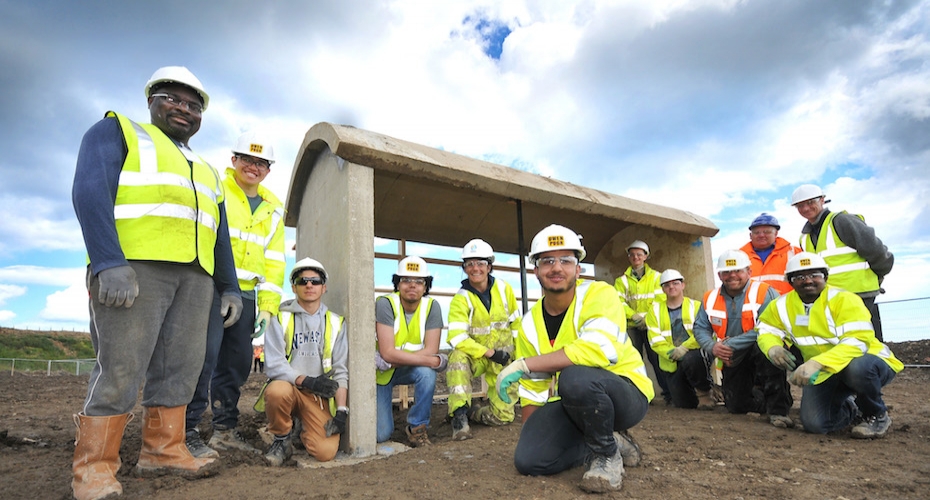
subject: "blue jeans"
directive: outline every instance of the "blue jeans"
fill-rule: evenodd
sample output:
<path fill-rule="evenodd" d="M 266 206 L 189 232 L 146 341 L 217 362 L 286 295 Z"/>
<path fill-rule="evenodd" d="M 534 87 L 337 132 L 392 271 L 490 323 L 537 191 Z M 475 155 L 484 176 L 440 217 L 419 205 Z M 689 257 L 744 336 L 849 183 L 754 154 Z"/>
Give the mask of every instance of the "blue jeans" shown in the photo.
<path fill-rule="evenodd" d="M 385 385 L 377 385 L 377 443 L 389 440 L 394 430 L 394 422 L 392 408 L 392 394 L 394 385 L 414 385 L 414 402 L 408 411 L 407 422 L 413 428 L 424 424 L 428 426 L 435 387 L 436 377 L 436 372 L 431 368 L 419 366 L 400 366 L 395 369 L 392 379 Z"/>
<path fill-rule="evenodd" d="M 864 417 L 878 416 L 888 411 L 882 399 L 882 387 L 888 384 L 896 375 L 886 362 L 874 355 L 866 354 L 851 361 L 845 369 L 833 375 L 820 385 L 803 386 L 800 414 L 805 431 L 813 433 L 826 433 L 843 429 L 852 424 L 856 418 L 857 412 L 861 411 Z"/>
<path fill-rule="evenodd" d="M 523 475 L 551 475 L 581 465 L 587 456 L 594 453 L 609 455 L 616 453 L 617 445 L 612 432 L 626 430 L 634 426 L 645 417 L 648 407 L 647 398 L 631 381 L 599 367 L 571 366 L 562 370 L 559 379 L 559 394 L 563 399 L 540 406 L 524 423 L 514 455 L 515 468 Z"/>

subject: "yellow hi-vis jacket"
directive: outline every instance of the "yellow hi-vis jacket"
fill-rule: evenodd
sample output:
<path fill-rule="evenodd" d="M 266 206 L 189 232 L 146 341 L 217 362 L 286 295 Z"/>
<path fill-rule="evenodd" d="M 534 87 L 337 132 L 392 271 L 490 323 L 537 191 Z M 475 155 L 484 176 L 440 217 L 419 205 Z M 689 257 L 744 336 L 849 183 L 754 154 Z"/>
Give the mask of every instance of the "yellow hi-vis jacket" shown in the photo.
<path fill-rule="evenodd" d="M 900 372 L 904 367 L 885 344 L 876 339 L 868 310 L 859 297 L 852 293 L 827 285 L 811 306 L 808 315 L 798 293 L 793 291 L 772 302 L 759 318 L 757 343 L 767 358 L 770 347 L 784 345 L 797 345 L 806 361 L 813 359 L 824 365 L 813 384 L 819 384 L 841 371 L 855 358 L 868 354 L 876 355 L 885 361 L 893 371 Z"/>
<path fill-rule="evenodd" d="M 333 370 L 333 346 L 337 337 L 342 330 L 344 318 L 328 309 L 324 317 L 323 350 L 321 359 L 324 376 L 330 378 Z M 280 312 L 276 315 L 280 325 L 284 325 L 284 337 L 285 355 L 290 363 L 295 353 L 294 338 L 295 327 L 292 312 Z M 261 389 L 258 399 L 253 407 L 257 412 L 265 412 L 265 400 L 264 395 L 265 389 L 271 381 L 267 380 Z M 336 408 L 335 398 L 329 398 L 331 416 L 335 416 Z"/>
<path fill-rule="evenodd" d="M 262 197 L 263 201 L 253 214 L 248 198 L 235 181 L 235 169 L 227 168 L 223 185 L 226 197 L 226 211 L 232 249 L 239 286 L 242 291 L 256 290 L 258 310 L 278 314 L 285 272 L 284 241 L 284 206 L 274 194 L 263 186 L 258 185 L 258 194 Z"/>
<path fill-rule="evenodd" d="M 416 352 L 422 350 L 425 346 L 426 321 L 434 301 L 431 297 L 422 297 L 420 302 L 408 325 L 398 292 L 381 296 L 390 301 L 394 314 L 394 332 L 395 348 L 409 352 Z M 378 385 L 386 385 L 392 379 L 395 367 L 385 371 L 376 370 L 376 381 Z M 378 344 L 376 339 L 376 349 L 378 349 Z"/>
<path fill-rule="evenodd" d="M 114 210 L 115 225 L 121 248 L 126 259 L 184 263 L 197 262 L 208 274 L 213 275 L 215 265 L 214 254 L 220 217 L 219 204 L 225 201 L 218 173 L 202 159 L 187 148 L 181 149 L 154 125 L 135 123 L 123 115 L 110 111 L 105 116 L 117 119 L 126 142 L 127 154 L 120 175 Z"/>
<path fill-rule="evenodd" d="M 488 349 L 498 349 L 512 346 L 518 333 L 522 313 L 518 307 L 513 291 L 509 284 L 496 278 L 491 288 L 491 311 L 486 309 L 478 296 L 472 292 L 463 288 L 458 291 L 451 301 L 449 312 L 448 342 L 453 348 L 461 351 L 473 358 L 483 357 Z"/>
<path fill-rule="evenodd" d="M 805 251 L 819 254 L 826 262 L 829 268 L 828 284 L 854 293 L 858 293 L 874 291 L 879 289 L 878 276 L 872 271 L 869 262 L 862 258 L 855 249 L 848 246 L 836 235 L 833 220 L 837 214 L 847 212 L 831 212 L 826 215 L 821 228 L 816 245 L 812 242 L 810 233 L 801 234 L 800 245 Z M 861 219 L 865 219 L 860 215 L 855 215 Z"/>
<path fill-rule="evenodd" d="M 666 301 L 655 301 L 646 318 L 650 347 L 658 354 L 660 369 L 666 372 L 673 373 L 677 370 L 677 362 L 668 357 L 668 352 L 676 347 L 673 340 L 670 315 Z M 689 338 L 680 344 L 685 346 L 692 350 L 701 348 L 693 335 L 693 325 L 697 312 L 701 306 L 700 302 L 684 296 L 681 308 L 681 314 L 683 326 L 688 334 Z"/>
<path fill-rule="evenodd" d="M 652 269 L 648 264 L 644 264 L 644 273 L 642 279 L 637 279 L 633 274 L 632 267 L 628 267 L 625 273 L 615 280 L 614 286 L 622 303 L 629 326 L 633 326 L 633 322 L 629 320 L 636 313 L 647 314 L 656 300 L 665 300 L 665 294 L 662 290 L 660 282 L 660 273 Z"/>
<path fill-rule="evenodd" d="M 570 361 L 576 365 L 602 368 L 620 376 L 627 377 L 650 401 L 654 396 L 654 389 L 645 369 L 641 355 L 634 350 L 625 330 L 625 322 L 616 292 L 608 283 L 577 280 L 574 300 L 567 310 L 563 321 L 554 343 L 550 343 L 543 315 L 543 300 L 537 301 L 521 325 L 516 344 L 516 357 L 523 358 L 545 354 L 562 349 Z M 557 384 L 559 373 L 534 373 L 526 374 L 520 381 L 519 393 L 522 406 L 531 405 L 540 406 L 559 399 Z"/>

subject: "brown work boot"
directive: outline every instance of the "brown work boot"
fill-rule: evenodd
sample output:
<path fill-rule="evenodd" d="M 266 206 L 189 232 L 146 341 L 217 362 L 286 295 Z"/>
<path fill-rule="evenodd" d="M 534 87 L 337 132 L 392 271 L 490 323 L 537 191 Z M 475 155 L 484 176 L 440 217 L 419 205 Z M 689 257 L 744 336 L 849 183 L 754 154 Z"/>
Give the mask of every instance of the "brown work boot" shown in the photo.
<path fill-rule="evenodd" d="M 185 443 L 185 406 L 171 407 L 144 407 L 144 419 L 142 429 L 142 447 L 135 471 L 136 475 L 144 477 L 153 477 L 169 474 L 177 475 L 189 479 L 197 479 L 214 475 L 219 467 L 213 458 L 196 458 L 192 456 Z"/>
<path fill-rule="evenodd" d="M 412 428 L 408 425 L 405 428 L 405 432 L 408 438 L 409 443 L 412 448 L 432 445 L 428 438 L 426 424 L 422 424 Z"/>
<path fill-rule="evenodd" d="M 716 407 L 716 403 L 709 390 L 705 391 L 696 390 L 696 394 L 698 399 L 697 409 L 702 410 L 712 410 Z"/>
<path fill-rule="evenodd" d="M 119 450 L 124 430 L 127 424 L 132 418 L 132 414 L 93 417 L 82 414 L 72 415 L 77 427 L 73 463 L 73 476 L 72 485 L 73 495 L 76 500 L 97 500 L 122 494 L 122 487 L 115 476 L 121 465 Z"/>

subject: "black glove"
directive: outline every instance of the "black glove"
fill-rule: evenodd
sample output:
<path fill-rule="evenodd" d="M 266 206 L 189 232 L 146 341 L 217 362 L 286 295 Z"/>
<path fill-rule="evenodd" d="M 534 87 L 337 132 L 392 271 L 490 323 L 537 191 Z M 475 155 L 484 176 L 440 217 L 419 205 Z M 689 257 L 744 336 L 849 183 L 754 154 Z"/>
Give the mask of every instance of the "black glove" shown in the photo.
<path fill-rule="evenodd" d="M 305 376 L 300 385 L 301 389 L 317 395 L 323 398 L 330 398 L 334 397 L 338 388 L 338 383 L 324 376 L 314 377 Z"/>
<path fill-rule="evenodd" d="M 490 355 L 490 360 L 501 365 L 506 365 L 510 360 L 510 354 L 505 351 L 501 350 L 495 350 L 491 357 Z"/>
<path fill-rule="evenodd" d="M 338 410 L 333 418 L 328 421 L 324 427 L 326 437 L 329 437 L 335 434 L 343 434 L 345 431 L 348 413 L 344 410 Z"/>

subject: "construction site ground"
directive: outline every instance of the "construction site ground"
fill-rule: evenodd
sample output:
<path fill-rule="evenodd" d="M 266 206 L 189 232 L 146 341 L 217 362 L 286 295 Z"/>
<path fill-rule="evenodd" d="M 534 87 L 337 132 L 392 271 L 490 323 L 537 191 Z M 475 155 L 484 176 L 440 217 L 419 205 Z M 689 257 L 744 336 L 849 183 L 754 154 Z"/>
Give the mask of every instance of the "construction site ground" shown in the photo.
<path fill-rule="evenodd" d="M 632 430 L 645 455 L 641 467 L 626 469 L 622 490 L 601 498 L 674 499 L 930 499 L 930 368 L 907 368 L 884 391 L 893 421 L 891 431 L 883 440 L 855 440 L 846 432 L 820 436 L 771 426 L 765 416 L 728 414 L 722 406 L 713 411 L 675 409 L 655 401 L 643 422 Z M 123 498 L 222 500 L 270 498 L 289 499 L 511 499 L 564 499 L 590 497 L 576 487 L 584 471 L 580 467 L 551 477 L 528 477 L 517 474 L 511 458 L 521 429 L 520 416 L 513 425 L 497 428 L 473 426 L 474 440 L 452 441 L 444 402 L 434 404 L 430 436 L 433 445 L 384 458 L 337 467 L 307 468 L 292 460 L 283 468 L 267 467 L 261 455 L 238 451 L 222 452 L 220 473 L 215 477 L 192 481 L 171 477 L 140 479 L 131 474 L 140 450 L 141 407 L 137 406 L 121 447 L 122 467 L 118 476 L 124 487 Z M 0 499 L 69 499 L 75 429 L 71 415 L 80 409 L 88 384 L 85 376 L 0 373 Z M 240 431 L 253 445 L 264 446 L 259 431 L 264 425 L 264 416 L 250 410 L 265 377 L 254 373 L 244 388 Z M 903 362 L 915 365 L 930 365 L 930 340 L 889 344 Z M 395 439 L 403 442 L 403 412 L 397 412 Z M 797 418 L 801 392 L 797 390 L 791 416 Z"/>

